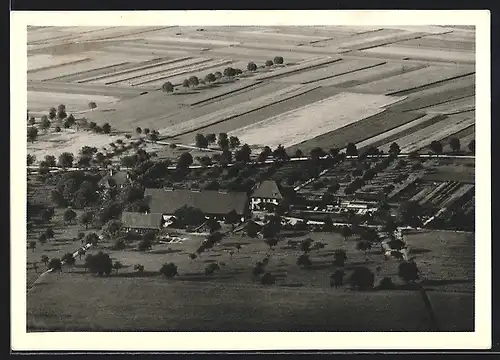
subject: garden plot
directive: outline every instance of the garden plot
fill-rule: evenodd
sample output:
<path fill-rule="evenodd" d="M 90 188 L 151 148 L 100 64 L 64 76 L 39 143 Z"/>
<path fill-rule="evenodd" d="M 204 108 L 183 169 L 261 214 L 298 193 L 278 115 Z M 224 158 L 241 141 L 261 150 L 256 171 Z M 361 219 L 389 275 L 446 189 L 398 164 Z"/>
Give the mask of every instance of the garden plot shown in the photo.
<path fill-rule="evenodd" d="M 219 66 L 228 65 L 234 62 L 228 59 L 214 59 L 207 62 L 196 64 L 189 66 L 180 67 L 175 70 L 171 70 L 153 74 L 151 75 L 146 75 L 129 80 L 122 81 L 120 84 L 124 84 L 132 86 L 138 86 L 142 85 L 149 86 L 156 86 L 160 87 L 165 81 L 170 80 L 175 76 L 184 75 L 183 79 L 186 78 L 186 74 L 193 73 L 191 72 L 201 71 L 214 68 Z M 173 84 L 175 85 L 179 85 L 179 81 L 174 81 Z"/>
<path fill-rule="evenodd" d="M 52 92 L 28 91 L 27 100 L 29 109 L 35 111 L 47 111 L 52 107 L 56 107 L 60 104 L 66 104 L 66 110 L 68 114 L 87 109 L 89 101 L 93 101 L 97 104 L 111 103 L 120 100 L 116 97 L 95 95 L 91 96 L 87 94 L 76 94 Z"/>
<path fill-rule="evenodd" d="M 132 69 L 123 71 L 116 74 L 103 75 L 97 78 L 91 79 L 92 82 L 98 84 L 105 84 L 107 85 L 119 83 L 123 81 L 131 80 L 139 78 L 143 76 L 158 74 L 164 72 L 177 70 L 194 65 L 211 61 L 211 58 L 191 58 L 185 57 L 180 60 L 168 60 L 164 62 L 155 64 L 150 64 Z"/>
<path fill-rule="evenodd" d="M 161 135 L 173 137 L 187 133 L 213 125 L 219 122 L 226 121 L 230 119 L 259 109 L 273 104 L 305 93 L 311 91 L 317 87 L 309 86 L 294 85 L 284 89 L 232 106 L 228 108 L 222 108 L 221 110 L 211 113 L 174 125 L 160 131 Z"/>
<path fill-rule="evenodd" d="M 286 148 L 321 135 L 328 132 L 333 131 L 383 111 L 383 107 L 401 99 L 397 97 L 389 97 L 378 95 L 346 93 L 342 93 L 329 98 L 277 116 L 228 133 L 237 137 L 244 143 L 255 145 L 269 146 L 273 148 L 281 144 Z"/>
<path fill-rule="evenodd" d="M 363 59 L 358 60 L 343 60 L 336 62 L 331 65 L 292 75 L 279 79 L 279 81 L 288 82 L 307 84 L 334 77 L 353 73 L 364 69 L 375 68 L 385 63 L 382 61 L 374 61 Z"/>
<path fill-rule="evenodd" d="M 445 80 L 449 80 L 474 73 L 473 70 L 461 67 L 446 67 L 430 66 L 425 68 L 385 79 L 383 79 L 360 85 L 353 87 L 352 90 L 360 90 L 389 95 L 407 90 L 414 89 L 424 86 L 441 82 Z"/>
<path fill-rule="evenodd" d="M 475 112 L 471 112 L 458 114 L 456 115 L 452 115 L 442 121 L 419 130 L 396 140 L 402 152 L 408 153 L 419 149 L 429 145 L 433 140 L 440 140 L 452 134 L 471 126 L 475 121 Z M 390 144 L 388 143 L 379 148 L 385 152 L 388 152 Z"/>
<path fill-rule="evenodd" d="M 473 96 L 468 97 L 451 101 L 441 104 L 423 108 L 420 110 L 430 113 L 453 114 L 466 111 L 475 110 L 475 97 Z"/>
<path fill-rule="evenodd" d="M 28 80 L 42 81 L 47 80 L 51 80 L 59 78 L 63 76 L 83 73 L 84 72 L 102 68 L 107 67 L 115 66 L 127 63 L 126 58 L 118 59 L 111 59 L 104 57 L 94 58 L 84 62 L 80 62 L 75 64 L 68 64 L 28 74 Z"/>
<path fill-rule="evenodd" d="M 473 64 L 475 61 L 475 52 L 459 51 L 454 51 L 439 49 L 424 49 L 411 47 L 397 46 L 381 46 L 373 48 L 362 50 L 366 53 L 377 56 L 382 56 L 386 55 L 406 57 L 414 59 L 430 60 L 448 62 L 462 63 Z"/>
<path fill-rule="evenodd" d="M 87 56 L 79 55 L 57 55 L 40 54 L 36 55 L 28 56 L 28 74 L 32 73 L 46 69 L 68 64 L 72 64 L 84 61 L 90 60 Z"/>
<path fill-rule="evenodd" d="M 324 134 L 310 140 L 297 144 L 290 149 L 292 152 L 298 148 L 306 153 L 316 147 L 320 147 L 324 149 L 329 149 L 335 147 L 341 149 L 347 146 L 350 141 L 358 145 L 368 138 L 373 139 L 378 137 L 382 137 L 393 128 L 397 128 L 404 125 L 402 124 L 412 123 L 423 117 L 424 114 L 414 113 L 396 113 L 389 111 L 382 112 L 341 128 L 335 131 Z"/>
<path fill-rule="evenodd" d="M 417 110 L 426 107 L 441 104 L 446 102 L 476 95 L 475 94 L 475 76 L 473 75 L 468 76 L 450 81 L 446 81 L 441 85 L 412 93 L 408 95 L 408 98 L 392 106 L 390 110 L 403 112 Z"/>
<path fill-rule="evenodd" d="M 393 62 L 391 63 L 387 63 L 371 68 L 359 70 L 352 73 L 337 76 L 327 79 L 318 81 L 317 84 L 323 86 L 334 86 L 342 88 L 348 88 L 362 84 L 403 74 L 424 68 L 426 65 L 414 64 L 402 64 Z"/>
<path fill-rule="evenodd" d="M 318 67 L 327 65 L 341 60 L 341 57 L 321 57 L 304 61 L 297 65 L 292 66 L 288 67 L 274 69 L 267 73 L 254 77 L 255 80 L 265 80 L 275 78 L 280 76 L 284 76 L 301 71 L 306 71 Z"/>

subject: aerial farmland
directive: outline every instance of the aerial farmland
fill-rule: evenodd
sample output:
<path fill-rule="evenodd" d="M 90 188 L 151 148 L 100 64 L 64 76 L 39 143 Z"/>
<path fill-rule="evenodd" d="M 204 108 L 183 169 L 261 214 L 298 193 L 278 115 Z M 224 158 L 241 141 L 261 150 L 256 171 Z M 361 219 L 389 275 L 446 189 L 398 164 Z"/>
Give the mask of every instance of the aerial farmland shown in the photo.
<path fill-rule="evenodd" d="M 28 234 L 27 245 L 28 331 L 391 331 L 474 331 L 475 102 L 475 28 L 448 26 L 189 27 L 167 26 L 123 27 L 28 27 L 27 111 L 28 143 Z M 420 298 L 427 290 L 434 308 L 429 315 Z M 104 255 L 112 265 L 108 270 L 97 269 Z M 137 309 L 133 318 L 120 316 L 131 308 Z"/>

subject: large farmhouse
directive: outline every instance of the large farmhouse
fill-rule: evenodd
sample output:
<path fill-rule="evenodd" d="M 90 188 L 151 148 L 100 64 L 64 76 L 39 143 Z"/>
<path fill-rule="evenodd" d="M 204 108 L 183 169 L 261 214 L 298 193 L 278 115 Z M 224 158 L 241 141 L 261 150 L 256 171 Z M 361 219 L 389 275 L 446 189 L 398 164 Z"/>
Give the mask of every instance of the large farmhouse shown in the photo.
<path fill-rule="evenodd" d="M 224 220 L 227 214 L 234 210 L 240 217 L 243 222 L 250 214 L 248 199 L 246 192 L 226 192 L 210 190 L 203 190 L 199 191 L 195 190 L 175 189 L 163 189 L 147 188 L 145 192 L 144 196 L 149 199 L 150 213 L 162 214 L 164 219 L 168 220 L 176 211 L 184 206 L 187 206 L 199 209 L 206 215 L 214 218 L 218 220 Z"/>
<path fill-rule="evenodd" d="M 254 211 L 265 210 L 266 204 L 272 204 L 278 206 L 283 199 L 283 196 L 276 182 L 271 180 L 265 180 L 257 187 L 251 196 L 251 210 Z"/>
<path fill-rule="evenodd" d="M 163 226 L 164 220 L 161 214 L 153 213 L 149 214 L 145 214 L 134 212 L 123 212 L 121 220 L 124 228 L 128 231 L 144 232 L 147 231 L 155 231 L 160 230 Z"/>

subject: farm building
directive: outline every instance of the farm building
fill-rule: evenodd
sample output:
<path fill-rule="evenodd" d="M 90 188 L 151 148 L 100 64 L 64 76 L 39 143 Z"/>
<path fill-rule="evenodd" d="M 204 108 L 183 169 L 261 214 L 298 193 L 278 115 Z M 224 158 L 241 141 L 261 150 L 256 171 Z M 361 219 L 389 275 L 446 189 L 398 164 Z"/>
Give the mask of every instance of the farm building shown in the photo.
<path fill-rule="evenodd" d="M 158 231 L 163 227 L 164 221 L 162 214 L 156 213 L 145 214 L 133 212 L 123 212 L 121 220 L 124 228 L 128 231 L 135 231 L 139 232 L 152 231 Z"/>
<path fill-rule="evenodd" d="M 129 172 L 121 171 L 116 171 L 116 172 L 112 169 L 110 169 L 109 174 L 105 176 L 99 181 L 98 185 L 104 189 L 108 189 L 115 186 L 120 188 L 125 186 L 129 184 L 130 182 L 130 177 L 128 173 Z"/>
<path fill-rule="evenodd" d="M 264 210 L 265 204 L 273 204 L 277 206 L 283 200 L 283 196 L 276 182 L 271 180 L 265 180 L 257 187 L 251 196 L 251 207 L 250 205 L 252 211 L 257 210 Z"/>
<path fill-rule="evenodd" d="M 240 217 L 243 222 L 250 214 L 247 194 L 244 192 L 226 192 L 210 190 L 162 189 L 149 188 L 145 190 L 145 197 L 149 199 L 150 211 L 152 213 L 162 214 L 164 219 L 168 220 L 176 211 L 184 206 L 187 206 L 199 209 L 207 216 L 212 217 L 218 220 L 224 220 L 227 214 L 234 210 Z"/>

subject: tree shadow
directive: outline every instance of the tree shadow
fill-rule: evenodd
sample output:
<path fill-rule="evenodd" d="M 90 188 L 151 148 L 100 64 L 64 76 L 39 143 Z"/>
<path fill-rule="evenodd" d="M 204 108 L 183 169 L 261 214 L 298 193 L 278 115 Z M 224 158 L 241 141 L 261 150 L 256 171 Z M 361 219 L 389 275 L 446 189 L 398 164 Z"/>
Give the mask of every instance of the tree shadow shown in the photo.
<path fill-rule="evenodd" d="M 162 249 L 160 250 L 152 250 L 147 253 L 152 254 L 162 255 L 164 254 L 179 253 L 183 251 L 179 249 Z"/>
<path fill-rule="evenodd" d="M 412 254 L 421 254 L 431 252 L 431 250 L 422 248 L 410 248 L 410 249 L 409 253 Z"/>
<path fill-rule="evenodd" d="M 470 279 L 439 279 L 441 280 L 434 279 L 436 280 L 430 279 L 424 279 L 426 280 L 422 280 L 421 284 L 425 286 L 440 286 L 445 285 L 462 284 L 473 283 L 474 281 Z"/>
<path fill-rule="evenodd" d="M 285 287 L 303 287 L 303 284 L 301 283 L 284 283 L 282 284 L 278 284 L 278 286 Z"/>
<path fill-rule="evenodd" d="M 142 272 L 122 272 L 124 273 L 117 272 L 119 273 L 114 272 L 111 276 L 115 277 L 130 278 L 146 278 L 151 277 L 158 276 L 162 275 L 158 272 L 152 271 L 144 271 Z"/>

